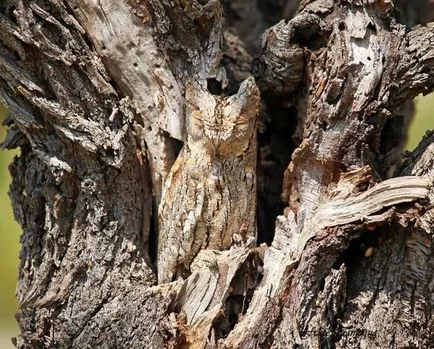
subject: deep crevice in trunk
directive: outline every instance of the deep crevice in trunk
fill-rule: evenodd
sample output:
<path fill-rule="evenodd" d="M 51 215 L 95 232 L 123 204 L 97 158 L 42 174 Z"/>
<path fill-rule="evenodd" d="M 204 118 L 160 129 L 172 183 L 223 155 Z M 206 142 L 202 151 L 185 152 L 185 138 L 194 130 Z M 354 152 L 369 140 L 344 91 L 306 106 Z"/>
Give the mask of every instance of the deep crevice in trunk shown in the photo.
<path fill-rule="evenodd" d="M 282 214 L 285 206 L 281 196 L 283 181 L 283 174 L 290 161 L 292 153 L 296 147 L 293 137 L 297 125 L 296 116 L 296 111 L 294 107 L 280 107 L 274 98 L 265 99 L 265 104 L 269 105 L 263 114 L 263 127 L 258 133 L 258 147 L 259 147 L 257 168 L 258 178 L 258 212 L 257 216 L 258 224 L 258 245 L 264 242 L 269 245 L 272 241 L 274 237 L 275 227 L 275 223 L 277 216 Z"/>

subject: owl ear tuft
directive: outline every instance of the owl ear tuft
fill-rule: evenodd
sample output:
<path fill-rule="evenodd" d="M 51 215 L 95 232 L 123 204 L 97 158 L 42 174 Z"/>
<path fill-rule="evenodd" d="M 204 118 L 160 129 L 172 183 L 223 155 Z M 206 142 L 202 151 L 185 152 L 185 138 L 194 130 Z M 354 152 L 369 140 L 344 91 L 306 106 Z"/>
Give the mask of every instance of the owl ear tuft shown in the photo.
<path fill-rule="evenodd" d="M 241 115 L 242 114 L 250 118 L 255 118 L 257 117 L 260 105 L 260 92 L 257 86 L 253 77 L 250 77 L 242 82 L 236 94 L 233 95 L 228 98 L 227 109 L 228 107 L 228 113 Z"/>
<path fill-rule="evenodd" d="M 207 88 L 207 84 L 206 80 L 190 80 L 185 87 L 185 107 L 186 117 L 188 118 L 192 110 L 200 110 L 204 116 L 214 115 L 214 109 L 216 105 L 216 98 L 209 92 Z"/>

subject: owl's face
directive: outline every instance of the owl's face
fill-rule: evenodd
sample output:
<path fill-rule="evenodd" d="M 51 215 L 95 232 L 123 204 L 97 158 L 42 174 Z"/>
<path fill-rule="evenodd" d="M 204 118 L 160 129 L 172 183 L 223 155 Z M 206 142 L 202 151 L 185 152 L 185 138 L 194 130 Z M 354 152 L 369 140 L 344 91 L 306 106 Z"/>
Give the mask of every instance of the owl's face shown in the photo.
<path fill-rule="evenodd" d="M 259 107 L 259 91 L 256 86 L 253 78 L 249 78 L 242 83 L 237 93 L 229 97 L 215 97 L 210 93 L 201 85 L 197 83 L 188 86 L 186 92 L 186 110 L 187 144 L 190 147 L 205 147 L 205 150 L 213 152 L 219 156 L 241 155 L 249 148 L 256 134 L 256 124 Z"/>

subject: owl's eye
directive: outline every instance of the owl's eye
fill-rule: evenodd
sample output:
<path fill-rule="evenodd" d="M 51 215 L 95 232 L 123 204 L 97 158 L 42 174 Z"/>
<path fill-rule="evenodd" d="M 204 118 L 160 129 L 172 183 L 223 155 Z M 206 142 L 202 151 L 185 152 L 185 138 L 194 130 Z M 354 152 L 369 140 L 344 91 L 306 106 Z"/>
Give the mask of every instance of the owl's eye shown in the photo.
<path fill-rule="evenodd" d="M 197 122 L 202 122 L 202 112 L 201 114 L 200 110 L 196 109 L 191 112 L 191 116 L 194 121 Z"/>
<path fill-rule="evenodd" d="M 247 124 L 249 121 L 248 117 L 244 116 L 246 115 L 241 114 L 236 120 L 235 123 L 236 125 Z"/>

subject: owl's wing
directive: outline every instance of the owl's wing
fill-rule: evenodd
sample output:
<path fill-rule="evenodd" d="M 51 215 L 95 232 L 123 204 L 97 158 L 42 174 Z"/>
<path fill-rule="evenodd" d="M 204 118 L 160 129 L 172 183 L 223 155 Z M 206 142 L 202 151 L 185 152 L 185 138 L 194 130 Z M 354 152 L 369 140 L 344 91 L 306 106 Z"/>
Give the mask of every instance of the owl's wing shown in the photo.
<path fill-rule="evenodd" d="M 159 206 L 159 220 L 157 269 L 158 275 L 158 282 L 163 283 L 172 281 L 176 274 L 179 267 L 184 267 L 189 270 L 189 265 L 194 257 L 192 247 L 195 241 L 195 232 L 198 224 L 201 217 L 204 203 L 204 192 L 203 181 L 195 176 L 194 171 L 188 158 L 180 154 L 171 171 L 166 181 L 165 187 L 163 191 L 162 200 Z"/>

